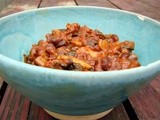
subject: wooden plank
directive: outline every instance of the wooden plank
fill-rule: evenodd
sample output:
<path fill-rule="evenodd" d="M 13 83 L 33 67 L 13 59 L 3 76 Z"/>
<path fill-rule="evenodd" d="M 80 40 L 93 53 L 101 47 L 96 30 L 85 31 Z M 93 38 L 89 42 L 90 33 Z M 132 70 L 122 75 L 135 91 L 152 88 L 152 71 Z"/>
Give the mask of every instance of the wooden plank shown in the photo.
<path fill-rule="evenodd" d="M 135 111 L 138 116 L 139 119 L 142 120 L 156 120 L 160 119 L 160 77 L 156 79 L 147 86 L 140 91 L 135 94 L 135 95 L 130 97 L 130 101 Z"/>
<path fill-rule="evenodd" d="M 4 9 L 9 3 L 13 1 L 14 0 L 0 0 L 0 11 Z"/>
<path fill-rule="evenodd" d="M 52 119 L 56 120 L 58 119 L 54 118 L 53 118 L 49 115 L 41 108 L 33 103 L 32 102 L 31 107 L 29 115 L 28 120 L 54 120 Z M 112 110 L 114 111 L 110 111 L 112 112 L 102 118 L 98 119 L 101 120 L 129 120 L 129 119 L 126 113 L 125 114 L 125 110 L 122 104 L 119 105 Z"/>
<path fill-rule="evenodd" d="M 114 111 L 110 111 L 112 112 L 102 118 L 98 119 L 101 120 L 129 120 L 129 118 L 122 104 L 121 104 L 117 106 L 112 110 Z"/>
<path fill-rule="evenodd" d="M 5 94 L 4 99 L 3 97 L 2 103 L 0 107 L 0 120 L 10 120 L 8 119 L 17 120 L 27 120 L 29 108 L 30 106 L 30 101 L 24 97 L 22 96 L 17 92 L 9 86 L 8 86 L 6 91 Z"/>
<path fill-rule="evenodd" d="M 115 5 L 124 10 L 126 10 L 138 13 L 152 18 L 160 21 L 160 0 L 109 0 L 111 3 Z"/>
<path fill-rule="evenodd" d="M 156 79 L 151 82 L 150 85 L 153 87 L 151 88 L 155 88 L 154 89 L 160 96 L 160 74 Z"/>
<path fill-rule="evenodd" d="M 43 0 L 41 3 L 40 7 L 45 7 L 58 6 L 75 6 L 76 4 L 74 0 Z"/>
<path fill-rule="evenodd" d="M 41 0 L 15 0 L 10 4 L 6 7 L 6 8 L 1 11 L 0 16 L 1 17 L 14 13 L 26 10 L 31 9 L 37 8 L 39 5 Z"/>
<path fill-rule="evenodd" d="M 48 114 L 40 107 L 33 103 L 31 103 L 30 112 L 29 113 L 28 120 L 55 120 L 53 119 L 57 120 L 56 119 L 52 117 Z"/>
<path fill-rule="evenodd" d="M 117 8 L 117 7 L 109 2 L 110 1 L 104 0 L 76 0 L 77 4 L 80 5 L 91 6 L 95 6 L 106 7 L 113 8 Z"/>

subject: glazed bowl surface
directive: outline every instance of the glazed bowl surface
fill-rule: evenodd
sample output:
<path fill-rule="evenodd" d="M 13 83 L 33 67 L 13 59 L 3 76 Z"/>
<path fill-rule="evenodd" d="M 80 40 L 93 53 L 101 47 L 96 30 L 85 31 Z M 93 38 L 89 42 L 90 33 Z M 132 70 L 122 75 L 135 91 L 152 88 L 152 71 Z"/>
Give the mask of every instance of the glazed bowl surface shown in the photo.
<path fill-rule="evenodd" d="M 46 109 L 57 113 L 69 115 L 87 115 L 99 113 L 110 109 L 119 104 L 142 87 L 148 83 L 160 73 L 160 23 L 150 18 L 137 14 L 129 12 L 107 8 L 95 7 L 85 7 L 54 7 L 31 10 L 7 16 L 0 19 L 0 75 L 8 84 L 35 103 Z M 24 63 L 23 54 L 28 54 L 32 44 L 36 43 L 41 39 L 45 39 L 45 35 L 54 29 L 65 28 L 66 23 L 75 23 L 75 22 L 81 25 L 86 25 L 93 29 L 97 29 L 107 34 L 112 33 L 117 34 L 120 38 L 120 40 L 130 40 L 134 41 L 136 46 L 134 52 L 138 55 L 141 67 L 125 70 L 98 72 L 83 72 L 52 69 L 35 66 Z"/>

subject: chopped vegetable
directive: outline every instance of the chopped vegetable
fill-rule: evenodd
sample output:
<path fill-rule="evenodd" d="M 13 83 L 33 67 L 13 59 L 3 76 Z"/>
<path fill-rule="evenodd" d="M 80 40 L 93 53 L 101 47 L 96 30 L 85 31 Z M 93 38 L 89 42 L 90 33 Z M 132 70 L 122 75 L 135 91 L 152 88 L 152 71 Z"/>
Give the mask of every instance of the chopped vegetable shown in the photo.
<path fill-rule="evenodd" d="M 104 34 L 98 30 L 93 30 L 89 28 L 86 26 L 81 26 L 77 23 L 69 24 L 69 23 L 66 25 L 66 29 L 56 29 L 51 31 L 53 32 L 46 35 L 46 40 L 41 40 L 36 44 L 33 45 L 28 56 L 24 54 L 25 62 L 34 65 L 41 66 L 56 69 L 68 70 L 91 71 L 105 71 L 116 70 L 127 69 L 131 68 L 138 67 L 141 65 L 138 61 L 138 56 L 131 52 L 134 50 L 135 46 L 134 42 L 126 40 L 126 41 L 121 42 L 119 41 L 119 37 L 115 34 Z"/>

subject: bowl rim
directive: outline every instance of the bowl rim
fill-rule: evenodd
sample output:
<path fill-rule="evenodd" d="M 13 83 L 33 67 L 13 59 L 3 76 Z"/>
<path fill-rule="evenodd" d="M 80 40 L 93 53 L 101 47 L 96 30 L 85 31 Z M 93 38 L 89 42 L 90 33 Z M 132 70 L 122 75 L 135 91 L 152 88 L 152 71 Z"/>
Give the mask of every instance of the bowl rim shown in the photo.
<path fill-rule="evenodd" d="M 110 74 L 122 74 L 127 73 L 127 74 L 136 72 L 137 74 L 137 71 L 142 71 L 146 69 L 147 68 L 158 66 L 160 67 L 160 60 L 158 60 L 154 62 L 150 63 L 145 66 L 141 66 L 136 68 L 120 70 L 108 71 L 91 71 L 87 72 L 81 71 L 75 71 L 61 70 L 57 69 L 47 68 L 44 67 L 31 65 L 17 60 L 12 59 L 0 53 L 0 62 L 6 62 L 6 64 L 13 66 L 18 66 L 22 68 L 24 68 L 29 71 L 34 69 L 34 71 L 45 73 L 43 72 L 52 73 L 58 72 L 59 73 L 63 72 L 63 74 L 68 76 L 74 74 L 74 75 L 91 74 L 94 76 L 101 75 L 105 74 L 104 73 L 109 75 Z M 13 16 L 14 16 L 31 12 L 47 10 L 58 9 L 64 9 L 68 8 L 77 9 L 77 8 L 84 9 L 82 8 L 89 9 L 98 9 L 105 10 L 116 11 L 130 15 L 134 15 L 138 17 L 139 19 L 143 21 L 145 19 L 151 20 L 150 21 L 160 25 L 160 22 L 151 18 L 137 13 L 124 10 L 117 9 L 113 8 L 102 7 L 94 6 L 54 6 L 52 7 L 48 7 L 40 8 L 36 9 L 38 8 L 22 11 L 23 12 L 14 13 L 10 15 L 5 16 L 0 18 L 0 21 L 4 19 L 8 19 Z"/>

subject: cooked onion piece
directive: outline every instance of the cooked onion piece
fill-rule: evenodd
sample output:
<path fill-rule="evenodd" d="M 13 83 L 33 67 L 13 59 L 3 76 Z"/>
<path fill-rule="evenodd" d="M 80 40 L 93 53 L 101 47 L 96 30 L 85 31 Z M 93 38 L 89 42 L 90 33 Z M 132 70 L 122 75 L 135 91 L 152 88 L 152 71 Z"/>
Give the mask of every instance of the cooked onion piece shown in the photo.
<path fill-rule="evenodd" d="M 66 70 L 91 71 L 103 71 L 116 70 L 127 69 L 131 68 L 138 67 L 141 65 L 138 61 L 138 56 L 133 53 L 132 51 L 133 51 L 135 47 L 135 43 L 132 41 L 127 40 L 122 42 L 119 41 L 119 37 L 115 34 L 104 34 L 100 31 L 91 29 L 86 26 L 81 26 L 77 23 L 72 23 L 74 24 L 68 24 L 66 25 L 66 29 L 58 29 L 52 30 L 52 33 L 48 33 L 46 36 L 46 40 L 41 40 L 36 44 L 33 45 L 28 56 L 26 54 L 25 57 L 25 62 L 31 64 L 50 68 Z"/>

